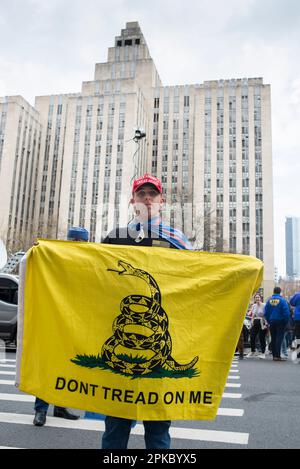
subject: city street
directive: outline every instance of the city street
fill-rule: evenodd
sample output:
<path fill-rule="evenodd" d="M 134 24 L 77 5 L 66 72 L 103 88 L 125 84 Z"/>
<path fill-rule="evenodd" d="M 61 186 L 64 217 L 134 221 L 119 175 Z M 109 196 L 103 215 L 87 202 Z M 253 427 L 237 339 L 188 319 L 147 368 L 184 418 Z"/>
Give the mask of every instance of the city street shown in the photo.
<path fill-rule="evenodd" d="M 212 422 L 198 421 L 173 421 L 172 432 L 172 449 L 213 449 L 226 448 L 251 449 L 300 448 L 299 428 L 300 406 L 300 365 L 295 365 L 291 362 L 273 362 L 269 355 L 264 361 L 254 357 L 240 361 L 234 358 L 216 420 Z M 95 449 L 99 448 L 104 422 L 84 418 L 84 411 L 79 411 L 82 418 L 76 422 L 52 417 L 53 407 L 49 409 L 46 425 L 42 427 L 36 427 L 32 424 L 34 398 L 18 391 L 14 386 L 15 362 L 15 353 L 10 352 L 0 364 L 0 448 L 86 448 Z M 144 448 L 143 433 L 143 426 L 139 423 L 132 432 L 129 449 Z"/>
<path fill-rule="evenodd" d="M 32 463 L 41 448 L 45 464 L 62 453 L 70 459 L 84 457 L 84 465 L 101 464 L 202 464 L 208 449 L 211 462 L 228 454 L 234 464 L 231 452 L 217 450 L 300 449 L 300 335 L 300 145 L 298 136 L 300 120 L 300 47 L 300 0 L 164 1 L 61 1 L 15 0 L 0 3 L 1 68 L 0 85 L 0 453 Z M 43 402 L 34 410 L 36 398 L 54 401 L 72 412 L 50 405 L 46 417 Z M 132 417 L 140 421 L 105 419 L 105 415 Z M 100 450 L 105 447 L 129 448 Z"/>

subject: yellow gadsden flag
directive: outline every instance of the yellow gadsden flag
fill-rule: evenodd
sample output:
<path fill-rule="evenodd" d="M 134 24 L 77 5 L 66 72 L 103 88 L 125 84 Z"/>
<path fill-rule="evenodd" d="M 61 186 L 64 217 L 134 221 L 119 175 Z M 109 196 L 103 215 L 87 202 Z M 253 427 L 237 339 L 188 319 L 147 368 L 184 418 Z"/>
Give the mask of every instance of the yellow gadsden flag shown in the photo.
<path fill-rule="evenodd" d="M 17 382 L 20 390 L 39 397 L 50 403 L 137 420 L 192 419 L 213 419 L 216 415 L 251 294 L 260 286 L 262 278 L 262 262 L 253 257 L 238 255 L 204 253 L 162 248 L 149 248 L 74 242 L 39 240 L 38 244 L 30 249 L 22 262 L 18 332 Z"/>

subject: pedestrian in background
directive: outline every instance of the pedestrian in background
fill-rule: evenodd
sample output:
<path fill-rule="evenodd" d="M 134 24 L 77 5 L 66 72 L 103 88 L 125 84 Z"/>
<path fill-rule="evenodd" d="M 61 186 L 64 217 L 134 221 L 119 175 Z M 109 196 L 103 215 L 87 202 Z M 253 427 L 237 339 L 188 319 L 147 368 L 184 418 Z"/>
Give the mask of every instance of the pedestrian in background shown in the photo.
<path fill-rule="evenodd" d="M 246 357 L 251 357 L 256 355 L 256 339 L 258 334 L 259 337 L 261 352 L 258 356 L 259 358 L 264 359 L 265 358 L 266 340 L 267 327 L 267 323 L 264 316 L 264 309 L 265 305 L 262 300 L 262 297 L 257 293 L 254 298 L 254 303 L 251 308 L 250 314 L 251 318 L 250 340 L 251 348 L 251 352 Z"/>
<path fill-rule="evenodd" d="M 272 352 L 274 361 L 285 361 L 285 358 L 281 358 L 281 348 L 285 330 L 289 320 L 290 314 L 289 306 L 287 302 L 281 295 L 281 287 L 275 287 L 273 291 L 273 296 L 267 300 L 264 310 L 264 314 L 265 318 L 270 326 L 271 339 L 272 343 Z"/>
<path fill-rule="evenodd" d="M 243 359 L 244 357 L 244 324 L 238 341 L 237 347 L 239 355 L 239 359 Z"/>
<path fill-rule="evenodd" d="M 289 303 L 290 316 L 287 324 L 286 327 L 282 344 L 281 353 L 281 355 L 288 359 L 289 354 L 288 353 L 291 348 L 294 336 L 294 328 L 293 309 L 292 307 Z"/>
<path fill-rule="evenodd" d="M 34 408 L 35 412 L 35 416 L 33 422 L 34 426 L 42 426 L 46 423 L 46 418 L 49 406 L 49 403 L 37 397 L 36 398 Z M 67 241 L 82 241 L 87 242 L 89 237 L 88 231 L 86 229 L 79 227 L 73 227 L 68 230 Z M 70 420 L 76 420 L 80 418 L 80 416 L 75 414 L 69 410 L 64 407 L 54 406 L 54 410 L 53 413 L 54 417 L 58 417 Z"/>
<path fill-rule="evenodd" d="M 290 299 L 290 305 L 294 307 L 295 308 L 294 313 L 294 322 L 295 330 L 296 344 L 296 348 L 292 353 L 291 357 L 293 362 L 296 364 L 300 363 L 300 292 L 296 292 L 294 296 Z"/>

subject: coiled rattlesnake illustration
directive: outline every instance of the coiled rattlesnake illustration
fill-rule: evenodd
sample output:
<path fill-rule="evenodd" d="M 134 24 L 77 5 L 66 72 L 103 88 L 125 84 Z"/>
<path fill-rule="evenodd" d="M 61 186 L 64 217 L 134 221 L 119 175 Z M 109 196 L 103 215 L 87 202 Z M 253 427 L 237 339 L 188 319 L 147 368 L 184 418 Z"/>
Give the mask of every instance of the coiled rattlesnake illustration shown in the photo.
<path fill-rule="evenodd" d="M 150 297 L 142 295 L 130 295 L 122 299 L 120 306 L 121 314 L 117 316 L 113 324 L 113 334 L 104 344 L 101 351 L 102 359 L 114 370 L 127 375 L 145 375 L 163 366 L 175 371 L 184 371 L 193 367 L 199 359 L 196 356 L 190 363 L 182 365 L 176 362 L 171 356 L 172 348 L 172 342 L 171 337 L 168 331 L 168 317 L 161 305 L 161 294 L 157 283 L 153 277 L 145 271 L 134 267 L 126 262 L 119 260 L 117 265 L 123 269 L 121 270 L 108 269 L 108 271 L 116 272 L 121 276 L 130 275 L 144 280 L 148 285 L 150 289 Z M 116 355 L 115 350 L 118 345 L 131 349 L 138 350 L 150 350 L 155 353 L 151 358 L 138 362 L 127 361 L 121 357 Z M 151 330 L 153 333 L 149 336 L 131 332 L 125 332 L 124 330 L 127 325 L 136 325 L 143 326 Z M 133 308 L 134 304 L 147 310 L 144 312 L 137 312 Z"/>

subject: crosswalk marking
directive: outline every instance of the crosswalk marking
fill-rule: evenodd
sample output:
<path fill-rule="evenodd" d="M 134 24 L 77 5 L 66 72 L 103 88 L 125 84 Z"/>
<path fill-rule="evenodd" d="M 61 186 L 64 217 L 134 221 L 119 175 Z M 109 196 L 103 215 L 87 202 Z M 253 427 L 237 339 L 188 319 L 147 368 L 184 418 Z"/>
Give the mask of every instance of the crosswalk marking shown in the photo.
<path fill-rule="evenodd" d="M 6 401 L 10 401 L 29 402 L 33 402 L 35 401 L 35 397 L 30 395 L 24 394 L 20 394 L 4 393 L 0 393 L 0 400 Z"/>
<path fill-rule="evenodd" d="M 237 444 L 242 445 L 248 445 L 249 435 L 250 434 L 246 433 L 212 430 L 206 430 L 182 427 L 171 427 L 170 432 L 172 438 L 192 440 Z M 50 427 L 85 430 L 92 431 L 104 431 L 104 421 L 89 420 L 81 419 L 83 420 L 71 421 L 47 416 L 46 426 Z M 5 423 L 32 425 L 33 415 L 21 414 L 3 413 L 0 413 L 0 422 Z M 131 433 L 137 435 L 144 435 L 144 428 L 142 424 L 138 424 L 132 429 Z"/>
<path fill-rule="evenodd" d="M 15 371 L 7 371 L 9 370 L 1 371 L 0 369 L 0 375 L 10 375 L 15 376 Z"/>
<path fill-rule="evenodd" d="M 224 408 L 219 408 L 217 414 L 219 416 L 228 416 L 232 417 L 233 416 L 238 417 L 242 417 L 244 414 L 244 410 L 242 409 L 238 409 L 228 408 L 230 409 Z"/>
<path fill-rule="evenodd" d="M 15 385 L 15 381 L 13 380 L 4 380 L 0 379 L 0 384 L 7 385 Z"/>
<path fill-rule="evenodd" d="M 0 449 L 23 449 L 25 448 L 16 447 L 2 446 L 0 446 Z"/>
<path fill-rule="evenodd" d="M 242 394 L 238 393 L 223 393 L 223 398 L 238 399 L 242 398 Z"/>
<path fill-rule="evenodd" d="M 240 379 L 240 376 L 231 376 L 231 375 L 226 378 L 228 379 L 236 380 Z"/>
<path fill-rule="evenodd" d="M 0 364 L 4 363 L 8 363 L 8 362 L 12 363 L 16 363 L 16 359 L 0 359 Z"/>
<path fill-rule="evenodd" d="M 0 361 L 0 368 L 11 368 L 15 369 L 16 368 L 15 365 L 11 364 L 2 364 Z"/>
<path fill-rule="evenodd" d="M 225 386 L 227 388 L 240 388 L 241 386 L 241 384 L 239 383 L 226 383 Z"/>
<path fill-rule="evenodd" d="M 247 445 L 249 440 L 249 434 L 247 433 L 232 432 L 226 431 L 206 430 L 202 430 L 182 428 L 172 428 L 171 426 L 170 431 L 171 437 L 192 440 L 226 443 L 245 445 Z"/>
<path fill-rule="evenodd" d="M 7 401 L 25 402 L 29 402 L 34 403 L 35 401 L 35 397 L 30 395 L 24 394 L 1 393 L 0 393 L 0 400 Z M 243 409 L 225 408 L 219 408 L 217 414 L 217 415 L 222 416 L 237 416 L 241 417 L 244 413 Z"/>

